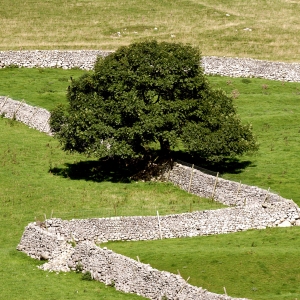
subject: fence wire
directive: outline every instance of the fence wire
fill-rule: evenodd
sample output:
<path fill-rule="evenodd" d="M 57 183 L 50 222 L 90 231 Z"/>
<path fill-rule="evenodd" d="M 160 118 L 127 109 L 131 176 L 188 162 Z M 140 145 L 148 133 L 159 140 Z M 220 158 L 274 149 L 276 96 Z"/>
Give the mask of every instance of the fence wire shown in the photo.
<path fill-rule="evenodd" d="M 180 160 L 176 160 L 177 163 L 196 169 L 206 174 L 214 176 L 217 176 L 218 172 L 215 172 L 201 167 L 196 165 L 185 162 Z"/>

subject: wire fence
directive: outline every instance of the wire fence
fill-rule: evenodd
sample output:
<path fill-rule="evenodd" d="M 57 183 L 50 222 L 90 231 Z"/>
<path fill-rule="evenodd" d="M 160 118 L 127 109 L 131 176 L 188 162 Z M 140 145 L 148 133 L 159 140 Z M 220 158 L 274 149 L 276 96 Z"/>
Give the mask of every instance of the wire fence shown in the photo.
<path fill-rule="evenodd" d="M 152 206 L 146 206 L 126 207 L 124 206 L 108 208 L 106 207 L 91 209 L 81 210 L 59 211 L 54 211 L 45 216 L 48 218 L 52 218 L 71 219 L 98 218 L 130 216 L 156 216 L 157 214 L 162 215 L 176 214 L 185 213 L 189 213 L 194 211 L 203 210 L 208 210 L 220 208 L 221 204 L 216 203 L 212 201 L 207 201 L 204 205 L 201 200 L 199 203 L 191 201 L 191 202 L 183 204 L 175 204 Z"/>
<path fill-rule="evenodd" d="M 212 171 L 196 165 L 179 160 L 176 160 L 176 162 L 180 164 L 191 168 L 196 169 L 202 172 L 203 173 L 214 176 L 215 177 L 222 177 L 219 172 Z M 280 196 L 280 192 L 274 190 L 269 187 L 268 186 L 267 192 L 269 193 L 278 194 L 276 195 Z M 243 184 L 242 180 L 241 182 L 240 180 L 239 184 Z M 265 187 L 261 187 L 259 188 L 265 189 Z M 250 184 L 244 183 L 245 185 L 249 185 Z M 232 181 L 231 179 L 230 181 Z"/>
<path fill-rule="evenodd" d="M 176 160 L 177 163 L 193 168 L 198 170 L 206 174 L 214 176 L 217 176 L 218 172 L 215 172 L 201 167 L 196 165 L 185 162 L 180 160 Z"/>

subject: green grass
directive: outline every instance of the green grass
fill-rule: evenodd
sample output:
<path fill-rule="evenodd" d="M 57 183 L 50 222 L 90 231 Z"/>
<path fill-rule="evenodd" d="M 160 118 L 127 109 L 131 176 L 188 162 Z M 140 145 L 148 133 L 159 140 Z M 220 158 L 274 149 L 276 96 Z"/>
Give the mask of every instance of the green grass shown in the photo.
<path fill-rule="evenodd" d="M 300 228 L 274 229 L 250 231 L 224 235 L 151 241 L 139 242 L 110 242 L 101 245 L 134 259 L 139 258 L 142 263 L 150 263 L 152 267 L 177 274 L 179 272 L 184 279 L 189 279 L 190 284 L 202 287 L 216 293 L 224 293 L 224 286 L 229 296 L 244 297 L 256 300 L 268 299 L 293 300 L 299 298 L 300 292 L 299 282 L 300 278 L 300 262 L 298 258 L 300 242 Z"/>
<path fill-rule="evenodd" d="M 85 71 L 74 69 L 69 70 L 53 69 L 48 69 L 36 68 L 32 69 L 24 68 L 8 68 L 6 69 L 0 69 L 0 95 L 7 96 L 15 100 L 25 100 L 27 104 L 40 106 L 49 110 L 53 109 L 58 103 L 66 103 L 66 90 L 71 81 L 71 77 L 74 79 L 82 75 Z"/>
<path fill-rule="evenodd" d="M 132 295 L 123 295 L 98 283 L 81 281 L 78 274 L 50 274 L 36 269 L 40 262 L 30 259 L 15 250 L 25 226 L 36 218 L 43 220 L 44 214 L 67 219 L 95 217 L 99 216 L 155 214 L 157 209 L 161 214 L 201 209 L 217 208 L 209 202 L 203 203 L 196 197 L 179 190 L 170 184 L 152 183 L 127 183 L 109 179 L 92 181 L 93 177 L 73 176 L 69 172 L 66 164 L 75 165 L 88 159 L 77 154 L 69 155 L 61 151 L 58 142 L 54 139 L 16 122 L 0 118 L 0 206 L 0 256 L 2 263 L 0 267 L 1 286 L 4 286 L 1 296 L 8 299 L 19 299 L 22 292 L 22 299 L 42 298 L 57 299 L 69 299 L 79 297 L 85 299 L 103 298 L 110 299 L 134 299 Z M 292 299 L 299 298 L 300 292 L 297 283 L 299 281 L 297 251 L 299 244 L 299 228 L 259 231 L 252 231 L 221 236 L 167 241 L 157 241 L 156 250 L 146 252 L 152 247 L 150 242 L 131 244 L 119 243 L 133 257 L 139 256 L 143 262 L 149 262 L 156 268 L 169 270 L 176 273 L 178 268 L 184 278 L 191 276 L 190 282 L 222 294 L 224 285 L 229 294 L 257 299 Z M 254 79 L 229 78 L 214 76 L 208 79 L 214 87 L 222 87 L 229 94 L 238 89 L 239 96 L 234 100 L 243 121 L 252 123 L 260 145 L 260 150 L 253 156 L 240 157 L 240 163 L 250 161 L 251 165 L 244 169 L 233 169 L 224 173 L 223 177 L 277 191 L 284 197 L 291 198 L 299 204 L 300 196 L 297 186 L 299 179 L 298 159 L 299 129 L 297 122 L 299 115 L 298 105 L 300 84 Z M 66 103 L 65 91 L 69 83 L 67 78 L 80 76 L 83 72 L 76 70 L 46 69 L 42 72 L 37 69 L 1 69 L 0 74 L 0 94 L 50 109 L 57 103 Z M 48 98 L 37 92 L 50 83 L 53 91 Z M 50 167 L 59 171 L 49 173 Z M 156 265 L 154 255 L 160 258 Z M 166 254 L 160 253 L 160 247 Z M 15 84 L 10 84 L 13 77 Z"/>
<path fill-rule="evenodd" d="M 231 180 L 242 181 L 242 183 L 259 186 L 267 189 L 269 188 L 286 198 L 292 199 L 300 206 L 300 193 L 298 186 L 300 170 L 299 166 L 300 156 L 299 152 L 300 136 L 300 128 L 299 124 L 300 110 L 299 104 L 300 98 L 300 83 L 286 83 L 278 81 L 273 81 L 261 79 L 229 78 L 213 76 L 208 79 L 214 87 L 219 87 L 225 90 L 228 94 L 232 94 L 232 91 L 238 91 L 239 95 L 234 101 L 241 119 L 245 122 L 250 122 L 253 126 L 253 130 L 257 137 L 260 147 L 259 151 L 252 156 L 248 155 L 241 157 L 241 161 L 249 161 L 252 163 L 247 168 L 236 174 L 233 172 L 226 173 L 223 177 Z"/>
<path fill-rule="evenodd" d="M 103 299 L 116 299 L 120 300 L 131 299 L 145 299 L 133 294 L 127 294 L 118 292 L 114 289 L 96 281 L 87 281 L 81 280 L 81 274 L 72 273 L 50 273 L 36 268 L 41 263 L 28 257 L 23 253 L 17 252 L 13 246 L 8 247 L 1 245 L 0 251 L 1 263 L 0 269 L 1 287 L 1 299 L 8 299 L 17 300 L 21 299 L 28 300 L 36 299 L 63 300 L 67 299 L 71 300 L 76 299 L 94 300 Z M 4 225 L 0 221 L 1 226 Z"/>
<path fill-rule="evenodd" d="M 299 169 L 298 164 L 300 157 L 298 146 L 300 142 L 300 127 L 298 123 L 300 109 L 298 104 L 300 99 L 300 84 L 251 78 L 234 78 L 215 76 L 209 76 L 208 79 L 213 87 L 224 89 L 228 94 L 237 93 L 238 97 L 234 101 L 242 121 L 252 123 L 254 132 L 257 136 L 260 147 L 259 151 L 252 156 L 248 155 L 240 157 L 241 163 L 248 161 L 252 163 L 246 168 L 241 170 L 230 170 L 221 176 L 226 178 L 247 184 L 259 186 L 266 189 L 270 188 L 284 197 L 293 200 L 300 205 L 300 192 L 297 186 L 299 179 Z M 58 103 L 66 103 L 65 93 L 70 81 L 70 77 L 77 78 L 85 72 L 78 70 L 46 69 L 28 69 L 24 68 L 18 69 L 0 69 L 0 95 L 10 95 L 11 98 L 19 100 L 24 99 L 27 103 L 51 109 Z M 52 92 L 40 92 L 40 90 L 48 90 L 51 86 Z M 215 171 L 222 171 L 216 167 Z"/>
<path fill-rule="evenodd" d="M 299 17 L 300 10 L 299 1 L 285 0 L 262 1 L 258 0 L 251 0 L 247 1 L 233 0 L 229 2 L 224 0 L 175 0 L 171 1 L 163 0 L 151 0 L 146 3 L 136 0 L 112 1 L 98 0 L 54 0 L 42 1 L 34 0 L 28 1 L 14 0 L 14 5 L 8 0 L 2 0 L 0 8 L 1 21 L 0 36 L 0 50 L 39 49 L 111 49 L 147 38 L 154 38 L 160 41 L 172 41 L 189 43 L 202 49 L 204 55 L 250 57 L 263 59 L 289 61 L 299 61 L 299 51 L 298 34 L 300 22 Z"/>
<path fill-rule="evenodd" d="M 68 155 L 61 150 L 57 141 L 52 138 L 35 130 L 28 128 L 23 124 L 6 119 L 0 117 L 0 180 L 1 184 L 0 193 L 0 258 L 1 298 L 8 299 L 25 299 L 139 299 L 140 297 L 120 293 L 99 283 L 82 281 L 79 274 L 49 274 L 36 268 L 40 263 L 15 250 L 26 225 L 36 219 L 44 220 L 44 213 L 48 217 L 60 217 L 64 219 L 98 217 L 120 215 L 155 215 L 157 210 L 162 214 L 186 211 L 193 209 L 211 209 L 223 207 L 192 195 L 188 195 L 171 184 L 138 182 L 127 183 L 107 181 L 97 182 L 90 180 L 84 176 L 73 180 L 68 177 L 48 172 L 50 167 L 60 169 L 64 172 L 67 168 L 65 164 L 73 164 L 80 161 L 87 161 L 85 157 L 78 155 Z"/>

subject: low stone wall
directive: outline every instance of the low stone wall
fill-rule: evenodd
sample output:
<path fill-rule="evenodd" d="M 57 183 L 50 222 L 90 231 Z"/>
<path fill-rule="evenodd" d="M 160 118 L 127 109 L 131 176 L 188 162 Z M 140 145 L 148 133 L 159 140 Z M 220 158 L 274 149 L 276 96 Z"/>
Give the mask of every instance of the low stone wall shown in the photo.
<path fill-rule="evenodd" d="M 222 76 L 241 77 L 253 77 L 264 78 L 274 80 L 300 82 L 300 63 L 293 63 L 275 62 L 246 58 L 214 57 L 216 56 L 204 56 L 202 59 L 202 65 L 206 74 L 217 74 Z M 0 69 L 12 65 L 31 68 L 38 67 L 44 68 L 47 67 L 57 67 L 65 69 L 76 68 L 87 70 L 91 70 L 93 67 L 97 56 L 108 56 L 112 51 L 90 50 L 62 51 L 58 50 L 42 50 L 44 51 L 37 50 L 33 51 L 0 51 Z"/>
<path fill-rule="evenodd" d="M 284 201 L 255 207 L 251 206 L 229 208 L 214 210 L 199 211 L 187 213 L 163 216 L 125 217 L 82 219 L 76 219 L 68 221 L 59 219 L 55 219 L 47 220 L 45 224 L 48 231 L 59 235 L 68 241 L 82 242 L 88 240 L 94 241 L 98 243 L 109 241 L 116 241 L 120 240 L 124 241 L 153 240 L 163 238 L 169 238 L 188 237 L 218 234 L 234 232 L 251 229 L 263 229 L 267 227 L 285 226 L 295 225 L 299 217 L 299 211 L 295 204 L 291 201 Z"/>
<path fill-rule="evenodd" d="M 121 240 L 125 241 L 146 240 L 165 238 L 187 237 L 234 232 L 253 228 L 262 229 L 267 227 L 296 225 L 299 218 L 299 211 L 297 206 L 290 200 L 265 203 L 261 205 L 252 205 L 215 210 L 156 217 L 123 217 L 77 220 L 71 220 L 51 219 L 39 224 L 34 222 L 28 225 L 25 230 L 17 249 L 36 259 L 45 259 L 50 260 L 40 267 L 44 270 L 57 271 L 65 271 L 76 270 L 77 266 L 82 266 L 84 272 L 89 271 L 94 279 L 116 287 L 116 289 L 126 292 L 136 293 L 150 299 L 161 299 L 165 296 L 169 299 L 232 299 L 224 295 L 218 295 L 190 285 L 179 276 L 166 272 L 161 272 L 149 266 L 113 252 L 105 248 L 101 249 L 95 244 L 111 240 Z"/>
<path fill-rule="evenodd" d="M 113 51 L 89 50 L 76 50 L 72 51 L 50 50 L 26 50 L 22 51 L 0 51 L 0 68 L 4 68 L 10 66 L 14 66 L 30 68 L 61 68 L 65 69 L 78 68 L 85 70 L 89 70 L 93 69 L 97 56 L 102 56 L 104 57 L 110 54 Z"/>
<path fill-rule="evenodd" d="M 46 258 L 50 260 L 39 268 L 44 270 L 57 271 L 64 271 L 77 270 L 79 265 L 83 273 L 89 271 L 94 279 L 109 285 L 113 286 L 118 290 L 130 293 L 135 293 L 150 299 L 163 299 L 164 296 L 168 299 L 188 299 L 192 300 L 201 299 L 214 300 L 245 299 L 243 298 L 232 298 L 228 296 L 211 293 L 204 289 L 190 285 L 181 276 L 152 268 L 150 265 L 139 262 L 104 248 L 97 247 L 92 241 L 86 241 L 72 245 L 63 240 L 61 236 L 53 232 L 49 232 L 46 227 L 42 229 L 34 224 L 29 224 L 26 229 L 21 242 L 18 247 L 19 250 L 26 251 L 32 258 Z"/>
<path fill-rule="evenodd" d="M 196 169 L 177 163 L 176 162 L 170 171 L 166 171 L 163 175 L 164 179 L 173 183 L 183 189 L 201 197 L 212 198 L 217 201 L 229 206 L 261 206 L 265 203 L 270 203 L 286 201 L 286 199 L 278 195 L 255 186 L 251 186 L 228 180 L 218 177 L 206 174 Z"/>
<path fill-rule="evenodd" d="M 204 57 L 202 63 L 206 74 L 214 74 L 223 76 L 236 77 L 250 77 L 263 78 L 271 80 L 287 81 L 292 82 L 300 82 L 300 63 L 290 63 L 278 62 L 266 61 L 248 58 L 215 57 Z"/>
<path fill-rule="evenodd" d="M 45 133 L 51 135 L 51 131 L 49 123 L 50 112 L 45 109 L 37 107 L 34 107 L 22 102 L 16 101 L 7 97 L 0 96 L 0 115 L 6 118 L 15 119 L 25 124 L 30 127 Z"/>

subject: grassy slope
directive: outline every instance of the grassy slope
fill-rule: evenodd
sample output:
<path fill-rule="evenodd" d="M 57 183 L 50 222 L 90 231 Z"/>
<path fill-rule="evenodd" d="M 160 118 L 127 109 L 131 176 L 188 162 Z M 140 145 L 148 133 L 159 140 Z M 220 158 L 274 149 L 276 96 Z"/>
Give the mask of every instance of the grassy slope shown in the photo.
<path fill-rule="evenodd" d="M 300 193 L 298 188 L 299 164 L 300 157 L 299 153 L 300 133 L 299 121 L 300 109 L 299 105 L 300 95 L 300 83 L 285 83 L 277 81 L 270 81 L 262 79 L 246 79 L 236 78 L 236 79 L 217 77 L 210 77 L 210 81 L 214 87 L 219 87 L 227 91 L 228 94 L 232 94 L 232 91 L 239 91 L 239 95 L 235 102 L 239 114 L 244 122 L 248 122 L 252 123 L 254 131 L 260 144 L 260 148 L 258 152 L 252 156 L 248 155 L 241 157 L 241 161 L 251 161 L 251 165 L 238 174 L 228 173 L 222 177 L 252 185 L 256 185 L 268 189 L 268 188 L 280 194 L 284 197 L 293 200 L 300 205 Z"/>
<path fill-rule="evenodd" d="M 68 156 L 61 151 L 56 141 L 21 124 L 0 119 L 0 135 L 2 142 L 0 146 L 0 175 L 1 187 L 0 191 L 1 207 L 0 224 L 2 229 L 0 235 L 2 264 L 0 270 L 5 298 L 18 299 L 20 290 L 27 300 L 33 297 L 39 299 L 46 295 L 50 299 L 66 299 L 79 296 L 88 299 L 106 297 L 110 299 L 126 299 L 126 295 L 116 293 L 112 290 L 103 286 L 80 281 L 77 274 L 58 275 L 45 273 L 36 269 L 38 263 L 15 251 L 25 225 L 36 217 L 42 220 L 44 212 L 49 217 L 53 209 L 54 216 L 66 218 L 112 215 L 116 212 L 123 214 L 145 214 L 153 212 L 162 203 L 172 211 L 182 203 L 187 203 L 186 208 L 193 202 L 198 202 L 197 198 L 187 198 L 186 194 L 169 185 L 139 183 L 135 184 L 73 180 L 48 173 L 49 165 L 64 169 L 64 164 L 86 159 L 77 155 Z M 285 229 L 242 233 L 215 237 L 153 242 L 153 247 L 150 242 L 139 244 L 128 244 L 122 243 L 114 249 L 124 248 L 125 254 L 134 257 L 138 254 L 144 262 L 149 262 L 158 268 L 175 272 L 179 269 L 184 278 L 191 276 L 191 282 L 222 294 L 224 285 L 230 295 L 246 296 L 255 299 L 295 299 L 300 293 L 295 282 L 298 282 L 297 247 L 299 243 L 299 229 L 295 228 L 287 231 Z M 230 94 L 234 90 L 239 90 L 239 96 L 235 101 L 243 120 L 252 122 L 261 146 L 257 155 L 240 158 L 245 161 L 250 160 L 252 165 L 239 173 L 225 173 L 223 177 L 276 190 L 286 197 L 290 197 L 299 202 L 297 161 L 299 128 L 297 123 L 299 111 L 297 104 L 299 100 L 299 84 L 275 82 L 258 79 L 240 79 L 222 78 L 217 76 L 208 78 L 213 86 L 223 88 Z M 10 94 L 12 98 L 29 100 L 33 104 L 51 109 L 56 102 L 65 102 L 65 91 L 69 76 L 78 77 L 83 71 L 21 69 L 0 70 L 0 94 Z M 17 286 L 24 286 L 17 291 Z"/>
<path fill-rule="evenodd" d="M 224 293 L 224 286 L 229 296 L 244 297 L 256 300 L 267 299 L 294 300 L 299 298 L 300 292 L 299 284 L 300 276 L 299 270 L 300 266 L 299 256 L 300 236 L 300 228 L 273 228 L 273 229 L 250 231 L 232 234 L 204 237 L 138 242 L 118 242 L 105 244 L 108 248 L 134 259 L 138 256 L 141 261 L 161 270 L 167 270 L 173 273 L 180 273 L 183 278 L 189 279 L 189 283 L 202 287 L 217 293 Z"/>
<path fill-rule="evenodd" d="M 195 209 L 209 209 L 218 207 L 207 201 L 201 201 L 197 196 L 189 195 L 170 184 L 154 183 L 121 183 L 108 181 L 98 182 L 87 180 L 83 177 L 75 180 L 49 173 L 49 165 L 65 170 L 65 163 L 73 163 L 80 160 L 85 161 L 84 157 L 77 155 L 67 155 L 60 150 L 58 142 L 52 138 L 27 127 L 23 124 L 0 118 L 0 221 L 0 261 L 1 298 L 10 299 L 26 299 L 137 299 L 141 297 L 122 294 L 95 282 L 82 282 L 78 274 L 49 274 L 36 268 L 39 262 L 27 258 L 25 254 L 17 252 L 15 249 L 21 237 L 25 226 L 36 219 L 43 220 L 45 213 L 48 218 L 53 213 L 54 217 L 71 218 L 84 218 L 117 215 L 130 215 L 153 214 L 158 210 L 161 214 L 188 211 L 191 206 Z"/>
<path fill-rule="evenodd" d="M 77 78 L 82 75 L 84 71 L 75 69 L 69 70 L 60 70 L 36 68 L 32 69 L 28 69 L 24 68 L 20 69 L 16 68 L 7 68 L 5 69 L 0 69 L 0 95 L 8 96 L 13 99 L 21 101 L 23 98 L 29 105 L 36 105 L 50 110 L 60 103 L 66 103 L 66 90 L 71 81 L 70 78 Z"/>
<path fill-rule="evenodd" d="M 172 1 L 162 0 L 154 0 L 143 2 L 136 0 L 112 1 L 98 0 L 58 0 L 40 1 L 34 0 L 28 1 L 14 0 L 14 5 L 8 0 L 1 0 L 0 13 L 2 21 L 0 31 L 0 50 L 26 49 L 115 49 L 121 45 L 126 45 L 134 41 L 153 37 L 159 40 L 190 43 L 201 48 L 204 55 L 251 57 L 264 59 L 290 61 L 299 61 L 299 49 L 298 38 L 300 6 L 299 1 L 279 0 L 269 1 L 251 0 L 247 1 L 233 0 L 229 2 L 224 0 L 176 0 Z"/>
<path fill-rule="evenodd" d="M 210 76 L 209 80 L 212 86 L 216 88 L 220 87 L 230 94 L 234 91 L 238 91 L 239 97 L 234 101 L 242 121 L 252 123 L 254 131 L 260 144 L 260 149 L 254 156 L 241 156 L 241 162 L 252 162 L 245 170 L 236 171 L 232 170 L 224 174 L 223 177 L 247 184 L 260 186 L 266 189 L 269 188 L 287 198 L 292 199 L 300 205 L 300 193 L 296 186 L 299 179 L 299 172 L 298 163 L 299 159 L 298 146 L 300 141 L 299 126 L 298 122 L 300 111 L 298 103 L 300 99 L 300 83 L 286 83 L 261 79 L 253 79 L 230 78 L 215 76 Z M 41 69 L 13 69 L 0 69 L 0 94 L 9 95 L 14 99 L 24 99 L 29 103 L 51 109 L 58 103 L 66 103 L 65 93 L 70 76 L 76 78 L 85 72 L 79 70 Z M 217 167 L 216 171 L 220 171 Z"/>

